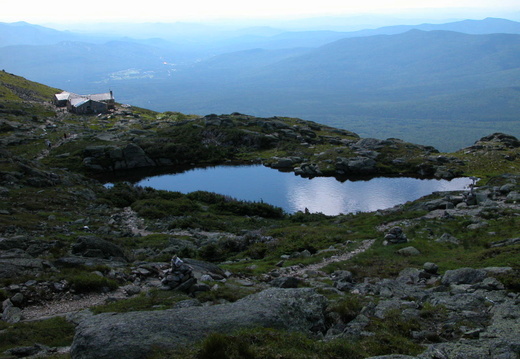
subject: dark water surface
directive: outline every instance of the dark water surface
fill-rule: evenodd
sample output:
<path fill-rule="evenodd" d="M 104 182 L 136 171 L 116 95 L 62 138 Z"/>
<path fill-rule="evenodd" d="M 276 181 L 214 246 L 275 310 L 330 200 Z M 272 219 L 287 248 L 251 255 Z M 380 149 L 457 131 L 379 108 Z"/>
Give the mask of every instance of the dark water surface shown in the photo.
<path fill-rule="evenodd" d="M 458 178 L 450 181 L 444 180 L 405 178 L 375 178 L 364 181 L 349 181 L 341 182 L 331 177 L 318 177 L 311 179 L 303 178 L 287 172 L 282 172 L 259 165 L 254 166 L 223 166 L 193 169 L 182 173 L 153 176 L 139 181 L 136 185 L 152 187 L 158 189 L 187 193 L 199 190 L 208 191 L 230 196 L 240 200 L 261 201 L 283 208 L 286 212 L 291 213 L 307 209 L 311 212 L 319 212 L 330 215 L 363 211 L 364 212 L 388 208 L 422 197 L 436 191 L 462 190 L 467 188 L 472 181 L 468 178 Z"/>

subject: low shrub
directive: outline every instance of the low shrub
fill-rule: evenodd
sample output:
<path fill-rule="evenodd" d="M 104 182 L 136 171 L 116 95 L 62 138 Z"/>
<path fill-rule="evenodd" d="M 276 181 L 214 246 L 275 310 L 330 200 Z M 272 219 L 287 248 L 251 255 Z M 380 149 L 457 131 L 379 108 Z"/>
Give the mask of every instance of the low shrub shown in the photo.
<path fill-rule="evenodd" d="M 137 201 L 132 204 L 132 208 L 141 216 L 145 218 L 156 219 L 171 216 L 183 216 L 187 214 L 192 213 L 198 210 L 199 206 L 188 198 L 179 198 L 174 200 L 158 199 L 146 199 Z"/>
<path fill-rule="evenodd" d="M 229 200 L 229 197 L 227 197 L 223 195 L 212 192 L 204 191 L 196 191 L 190 193 L 186 195 L 190 200 L 202 202 L 208 204 L 215 204 L 225 202 Z"/>
<path fill-rule="evenodd" d="M 107 201 L 113 205 L 120 208 L 127 207 L 137 200 L 142 197 L 142 189 L 125 182 L 119 182 L 114 184 L 114 186 L 110 188 L 100 196 L 100 199 Z"/>
<path fill-rule="evenodd" d="M 196 356 L 197 359 L 252 359 L 257 358 L 249 343 L 244 340 L 244 338 L 236 337 L 230 337 L 230 336 L 218 333 L 213 333 L 208 335 L 202 343 L 201 347 Z"/>
<path fill-rule="evenodd" d="M 225 202 L 220 202 L 215 205 L 215 209 L 219 211 L 231 213 L 236 215 L 247 216 L 257 216 L 267 218 L 283 218 L 284 212 L 282 208 L 271 205 L 266 203 L 260 202 L 252 202 L 233 200 L 229 200 Z"/>
<path fill-rule="evenodd" d="M 342 298 L 329 306 L 328 311 L 338 313 L 342 322 L 347 323 L 351 321 L 357 317 L 363 307 L 362 301 L 360 297 L 356 295 L 347 295 L 346 297 Z"/>
<path fill-rule="evenodd" d="M 226 254 L 223 248 L 218 245 L 219 244 L 215 242 L 204 245 L 198 251 L 198 256 L 202 259 L 206 261 L 213 262 L 219 262 L 224 260 Z"/>
<path fill-rule="evenodd" d="M 496 275 L 496 279 L 500 281 L 505 287 L 507 290 L 518 293 L 520 292 L 520 269 L 516 269 L 507 273 Z"/>
<path fill-rule="evenodd" d="M 71 276 L 68 280 L 70 283 L 73 290 L 78 293 L 101 292 L 109 291 L 117 289 L 118 285 L 116 281 L 103 277 L 93 273 L 80 273 Z"/>

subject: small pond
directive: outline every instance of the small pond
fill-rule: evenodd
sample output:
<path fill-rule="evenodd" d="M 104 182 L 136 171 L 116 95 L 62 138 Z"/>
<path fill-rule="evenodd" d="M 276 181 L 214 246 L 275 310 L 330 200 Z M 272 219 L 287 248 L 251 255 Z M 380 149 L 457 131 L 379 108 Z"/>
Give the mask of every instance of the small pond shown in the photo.
<path fill-rule="evenodd" d="M 135 184 L 158 189 L 187 193 L 199 190 L 213 192 L 230 196 L 237 199 L 258 202 L 262 201 L 283 208 L 286 212 L 291 213 L 307 209 L 311 212 L 319 212 L 329 215 L 345 214 L 355 212 L 365 212 L 388 208 L 414 200 L 437 191 L 465 190 L 473 181 L 468 178 L 457 178 L 450 181 L 444 180 L 408 178 L 375 178 L 364 181 L 348 181 L 341 182 L 331 177 L 318 177 L 310 179 L 297 176 L 290 172 L 282 172 L 259 165 L 255 166 L 223 166 L 192 169 L 181 173 L 154 176 L 142 179 Z"/>

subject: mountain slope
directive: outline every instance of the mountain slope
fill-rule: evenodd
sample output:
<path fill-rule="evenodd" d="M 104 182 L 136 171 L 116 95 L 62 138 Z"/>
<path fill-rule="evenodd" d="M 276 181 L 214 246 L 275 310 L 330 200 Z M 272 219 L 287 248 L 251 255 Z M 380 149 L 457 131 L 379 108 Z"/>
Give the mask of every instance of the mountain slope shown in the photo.
<path fill-rule="evenodd" d="M 516 71 L 520 66 L 520 35 L 495 34 L 491 35 L 468 35 L 454 32 L 436 31 L 428 32 L 412 30 L 406 33 L 392 36 L 382 35 L 363 38 L 351 38 L 340 40 L 311 51 L 303 55 L 278 62 L 251 75 L 250 80 L 258 83 L 285 84 L 289 83 L 297 86 L 311 82 L 315 85 L 326 85 L 343 90 L 349 88 L 360 90 L 368 89 L 372 91 L 417 85 L 429 87 L 438 84 L 459 84 L 464 88 L 475 86 L 476 81 L 486 88 L 484 80 L 515 85 L 520 82 L 520 78 L 509 77 L 507 81 L 498 76 L 501 72 Z"/>
<path fill-rule="evenodd" d="M 201 63 L 188 71 L 176 73 L 172 82 L 155 83 L 153 87 L 164 89 L 154 97 L 155 109 L 166 110 L 169 103 L 179 106 L 181 111 L 192 113 L 223 113 L 236 111 L 263 116 L 278 114 L 299 117 L 346 128 L 352 128 L 363 136 L 379 137 L 385 134 L 413 141 L 427 139 L 426 143 L 445 150 L 452 150 L 469 145 L 474 138 L 496 130 L 519 135 L 518 116 L 520 104 L 517 88 L 520 84 L 520 35 L 504 34 L 470 35 L 453 32 L 413 30 L 403 34 L 343 39 L 316 49 L 269 64 L 269 51 L 256 51 L 255 57 L 266 56 L 266 66 L 241 65 L 240 61 L 231 62 L 223 56 Z M 451 143 L 445 143 L 446 136 L 438 131 L 439 126 L 445 129 L 449 126 L 460 129 Z M 131 96 L 133 103 L 141 103 L 135 86 L 127 83 L 120 89 Z M 478 132 L 467 134 L 467 128 L 473 120 L 480 120 Z M 253 55 L 242 52 L 228 57 L 240 59 Z M 421 124 L 420 128 L 412 132 L 411 120 Z M 205 76 L 194 76 L 197 72 Z"/>

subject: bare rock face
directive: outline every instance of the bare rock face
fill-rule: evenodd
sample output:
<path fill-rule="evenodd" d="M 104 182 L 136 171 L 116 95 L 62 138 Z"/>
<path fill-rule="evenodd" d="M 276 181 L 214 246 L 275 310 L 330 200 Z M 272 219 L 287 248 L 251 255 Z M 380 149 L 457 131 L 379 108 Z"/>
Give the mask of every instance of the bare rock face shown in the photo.
<path fill-rule="evenodd" d="M 72 359 L 107 358 L 136 359 L 145 357 L 155 348 L 174 348 L 201 340 L 210 332 L 223 332 L 228 333 L 241 328 L 252 327 L 264 327 L 307 332 L 325 331 L 325 315 L 326 299 L 309 288 L 293 289 L 272 288 L 244 298 L 234 303 L 202 307 L 189 307 L 160 311 L 120 313 L 122 314 L 107 313 L 83 318 L 78 325 L 71 350 Z"/>

